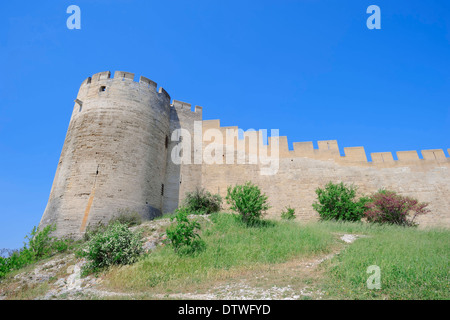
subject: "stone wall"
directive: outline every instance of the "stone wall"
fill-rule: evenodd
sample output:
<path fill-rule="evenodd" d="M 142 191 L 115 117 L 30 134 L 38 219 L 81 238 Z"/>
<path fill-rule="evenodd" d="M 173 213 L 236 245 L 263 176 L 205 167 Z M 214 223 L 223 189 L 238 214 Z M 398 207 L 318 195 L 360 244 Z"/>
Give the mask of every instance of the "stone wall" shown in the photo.
<path fill-rule="evenodd" d="M 167 158 L 166 181 L 166 185 L 164 195 L 163 213 L 172 213 L 179 205 L 187 192 L 193 191 L 197 188 L 201 187 L 202 172 L 201 171 L 201 163 L 195 164 L 194 153 L 191 147 L 195 146 L 194 139 L 194 124 L 196 120 L 201 125 L 202 117 L 202 107 L 196 106 L 194 112 L 191 111 L 191 104 L 174 100 L 171 107 L 170 129 L 171 133 L 169 147 L 169 153 Z M 181 161 L 180 165 L 172 161 L 172 153 L 177 151 L 173 149 L 179 146 L 185 153 L 191 150 L 188 161 Z M 187 131 L 188 135 L 179 134 L 174 130 L 182 129 Z M 189 146 L 188 148 L 183 148 L 182 145 Z"/>
<path fill-rule="evenodd" d="M 278 144 L 279 148 L 280 158 L 278 173 L 274 175 L 261 175 L 261 164 L 240 164 L 203 165 L 202 176 L 202 186 L 211 192 L 220 193 L 224 198 L 228 186 L 251 181 L 259 186 L 268 195 L 271 207 L 267 215 L 274 217 L 279 217 L 282 210 L 289 205 L 296 209 L 298 219 L 306 221 L 318 219 L 318 215 L 312 208 L 312 204 L 316 199 L 315 190 L 331 181 L 335 183 L 341 182 L 357 185 L 360 195 L 375 192 L 381 188 L 394 190 L 401 194 L 415 197 L 419 200 L 430 203 L 431 214 L 420 217 L 417 221 L 423 226 L 437 226 L 450 227 L 450 159 L 445 157 L 443 150 L 422 150 L 423 159 L 420 159 L 416 151 L 397 152 L 398 160 L 394 160 L 390 152 L 378 153 L 371 153 L 372 161 L 368 162 L 363 147 L 344 148 L 345 156 L 340 156 L 338 145 L 336 141 L 318 141 L 318 149 L 313 149 L 313 142 L 293 142 L 294 150 L 288 150 L 287 137 L 280 137 Z M 224 133 L 225 127 L 220 127 L 220 121 L 216 120 L 203 121 L 203 129 L 217 128 Z M 224 140 L 224 156 L 229 151 Z M 269 137 L 269 145 L 258 147 L 270 149 L 271 140 Z M 235 141 L 234 147 L 235 151 L 239 142 Z M 237 157 L 236 151 L 233 158 Z"/>

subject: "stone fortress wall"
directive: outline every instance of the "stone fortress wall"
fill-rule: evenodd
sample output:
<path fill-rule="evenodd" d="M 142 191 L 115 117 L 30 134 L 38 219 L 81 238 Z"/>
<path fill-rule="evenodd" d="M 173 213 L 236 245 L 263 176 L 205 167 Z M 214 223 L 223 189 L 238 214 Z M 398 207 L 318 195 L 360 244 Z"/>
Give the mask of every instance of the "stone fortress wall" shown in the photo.
<path fill-rule="evenodd" d="M 416 151 L 397 152 L 398 160 L 394 160 L 390 152 L 371 153 L 372 161 L 368 161 L 363 147 L 344 148 L 345 156 L 341 156 L 336 140 L 318 142 L 318 149 L 313 149 L 313 142 L 293 142 L 293 150 L 289 150 L 286 137 L 269 137 L 267 147 L 262 141 L 261 132 L 257 134 L 256 149 L 249 147 L 250 133 L 246 132 L 243 139 L 226 140 L 229 130 L 238 127 L 220 127 L 220 120 L 202 120 L 202 107 L 197 106 L 191 112 L 191 104 L 171 99 L 168 93 L 154 82 L 144 77 L 135 82 L 133 73 L 117 71 L 112 79 L 110 72 L 97 73 L 83 82 L 77 96 L 47 206 L 41 221 L 40 226 L 56 223 L 58 236 L 69 235 L 77 237 L 84 233 L 88 225 L 111 219 L 122 210 L 135 211 L 148 219 L 175 210 L 187 192 L 201 187 L 225 197 L 228 186 L 249 181 L 258 184 L 268 196 L 272 208 L 268 211 L 269 216 L 278 217 L 282 209 L 288 205 L 294 208 L 300 220 L 310 220 L 318 217 L 311 207 L 316 198 L 315 189 L 323 186 L 330 181 L 336 182 L 355 183 L 361 193 L 370 193 L 382 188 L 391 189 L 430 203 L 431 214 L 420 218 L 421 225 L 450 227 L 450 161 L 441 150 L 423 150 L 421 160 Z M 220 146 L 224 164 L 199 162 L 195 151 L 191 153 L 189 163 L 173 163 L 171 156 L 174 148 L 187 138 L 193 148 L 199 145 L 194 142 L 200 136 L 201 153 L 209 153 L 212 145 Z M 265 164 L 259 162 L 248 164 L 254 155 L 264 150 L 270 156 L 273 143 L 279 148 L 279 168 L 275 175 L 262 175 Z M 223 133 L 223 140 L 206 136 L 210 129 Z M 188 137 L 179 137 L 174 132 L 177 128 L 189 133 Z M 246 159 L 245 164 L 238 164 L 237 159 L 243 155 Z M 235 160 L 227 164 L 226 158 Z"/>
<path fill-rule="evenodd" d="M 227 186 L 244 183 L 249 180 L 258 185 L 268 195 L 271 207 L 268 212 L 268 216 L 279 217 L 282 210 L 288 205 L 296 209 L 296 215 L 303 221 L 318 219 L 318 214 L 313 210 L 312 205 L 316 199 L 315 190 L 331 181 L 335 183 L 342 182 L 356 185 L 360 195 L 369 194 L 383 188 L 396 191 L 400 194 L 416 197 L 420 201 L 429 202 L 432 213 L 418 218 L 420 226 L 435 226 L 450 227 L 450 158 L 446 157 L 442 149 L 422 150 L 423 159 L 419 158 L 417 151 L 398 151 L 396 161 L 390 152 L 371 153 L 372 161 L 368 163 L 366 154 L 363 147 L 344 147 L 345 156 L 340 156 L 337 140 L 318 141 L 318 149 L 313 149 L 313 142 L 293 142 L 293 150 L 289 150 L 287 137 L 280 136 L 278 139 L 268 138 L 268 145 L 264 146 L 262 142 L 258 141 L 259 148 L 269 148 L 274 141 L 278 144 L 280 161 L 277 175 L 261 175 L 262 164 L 228 164 L 214 165 L 202 164 L 202 186 L 211 192 L 218 193 L 225 198 Z M 203 120 L 203 129 L 215 128 L 223 132 L 224 158 L 227 152 L 226 130 L 233 127 L 220 127 L 220 120 Z M 239 141 L 235 139 L 233 145 L 235 151 L 238 147 Z M 261 140 L 262 133 L 255 134 Z M 249 152 L 246 142 L 247 158 Z"/>

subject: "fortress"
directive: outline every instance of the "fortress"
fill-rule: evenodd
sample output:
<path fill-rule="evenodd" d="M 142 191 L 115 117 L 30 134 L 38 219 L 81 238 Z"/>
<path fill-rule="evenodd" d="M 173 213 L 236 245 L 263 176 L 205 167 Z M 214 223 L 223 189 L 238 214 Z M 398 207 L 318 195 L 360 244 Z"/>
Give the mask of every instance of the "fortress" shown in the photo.
<path fill-rule="evenodd" d="M 110 72 L 97 73 L 82 83 L 77 96 L 47 205 L 39 226 L 57 224 L 56 235 L 80 237 L 88 225 L 109 220 L 121 210 L 134 211 L 148 219 L 175 210 L 187 192 L 202 188 L 225 197 L 228 186 L 251 181 L 259 186 L 268 195 L 271 208 L 267 215 L 277 217 L 287 204 L 295 208 L 298 219 L 307 221 L 318 217 L 311 205 L 316 199 L 315 189 L 331 181 L 356 184 L 360 193 L 368 194 L 384 187 L 429 203 L 432 213 L 418 218 L 419 225 L 450 227 L 450 161 L 442 149 L 422 150 L 422 160 L 416 151 L 399 151 L 395 160 L 390 152 L 371 153 L 372 162 L 368 161 L 363 147 L 344 147 L 345 156 L 340 155 L 337 140 L 318 141 L 318 149 L 313 149 L 313 142 L 293 142 L 293 150 L 289 150 L 287 137 L 269 136 L 267 146 L 263 141 L 263 131 L 238 133 L 238 127 L 220 127 L 220 120 L 202 120 L 202 107 L 196 106 L 193 112 L 190 104 L 171 99 L 168 93 L 151 80 L 141 76 L 137 83 L 132 73 L 116 71 L 112 79 Z"/>

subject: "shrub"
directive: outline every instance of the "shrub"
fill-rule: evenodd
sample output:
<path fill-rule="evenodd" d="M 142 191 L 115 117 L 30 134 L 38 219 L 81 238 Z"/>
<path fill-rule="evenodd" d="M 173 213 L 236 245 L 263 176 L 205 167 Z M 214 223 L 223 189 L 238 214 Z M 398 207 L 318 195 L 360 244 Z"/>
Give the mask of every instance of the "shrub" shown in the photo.
<path fill-rule="evenodd" d="M 285 210 L 281 212 L 281 218 L 284 220 L 290 220 L 295 219 L 295 209 L 294 209 L 289 206 L 285 208 Z"/>
<path fill-rule="evenodd" d="M 71 242 L 71 240 L 58 239 L 49 235 L 57 228 L 53 225 L 48 225 L 40 231 L 37 227 L 33 227 L 32 231 L 24 238 L 29 241 L 24 243 L 24 247 L 18 250 L 9 250 L 6 257 L 0 257 L 0 278 L 1 278 L 11 271 L 19 269 L 25 266 L 45 258 L 49 257 L 57 252 L 61 252 L 67 250 Z"/>
<path fill-rule="evenodd" d="M 48 225 L 41 231 L 38 230 L 38 228 L 34 227 L 31 232 L 29 236 L 28 235 L 24 238 L 28 239 L 28 248 L 37 259 L 49 256 L 53 250 L 53 242 L 57 239 L 50 236 L 50 233 L 56 230 L 56 226 L 52 225 Z"/>
<path fill-rule="evenodd" d="M 200 224 L 196 221 L 190 221 L 188 218 L 188 214 L 189 210 L 186 208 L 180 208 L 175 211 L 176 215 L 170 219 L 171 221 L 176 220 L 176 224 L 169 226 L 166 231 L 167 237 L 171 245 L 177 253 L 181 255 L 192 254 L 199 252 L 203 250 L 205 246 L 204 242 L 196 231 L 201 229 Z"/>
<path fill-rule="evenodd" d="M 74 242 L 74 240 L 67 238 L 65 239 L 59 239 L 55 240 L 52 246 L 55 251 L 60 253 L 68 251 L 70 249 Z"/>
<path fill-rule="evenodd" d="M 367 221 L 381 224 L 386 223 L 391 224 L 395 224 L 403 226 L 416 226 L 415 219 L 418 215 L 426 214 L 431 211 L 427 209 L 428 203 L 421 203 L 417 200 L 410 197 L 402 196 L 393 191 L 380 190 L 371 197 L 371 202 L 366 204 L 367 210 L 365 214 Z M 412 217 L 408 216 L 412 213 Z"/>
<path fill-rule="evenodd" d="M 258 186 L 251 183 L 252 182 L 247 182 L 243 185 L 237 185 L 233 187 L 229 186 L 227 190 L 227 195 L 226 197 L 227 203 L 231 205 L 231 210 L 238 212 L 242 221 L 248 225 L 253 225 L 258 223 L 263 215 L 270 207 L 267 201 L 268 197 L 262 193 Z"/>
<path fill-rule="evenodd" d="M 128 227 L 128 226 L 119 222 L 116 222 L 107 226 L 104 232 L 99 232 L 93 235 L 91 239 L 86 244 L 86 248 L 83 250 L 81 255 L 85 257 L 88 261 L 83 270 L 84 274 L 91 272 L 96 272 L 104 268 L 114 265 L 127 265 L 135 262 L 143 251 L 141 238 L 139 233 L 133 233 Z"/>
<path fill-rule="evenodd" d="M 332 220 L 355 221 L 360 221 L 363 216 L 366 209 L 365 205 L 370 199 L 366 197 L 363 197 L 358 200 L 356 198 L 356 194 L 357 188 L 352 185 L 348 186 L 343 183 L 335 184 L 329 182 L 324 189 L 316 188 L 317 200 L 312 206 L 319 213 L 321 220 Z"/>
<path fill-rule="evenodd" d="M 90 224 L 88 225 L 82 239 L 86 242 L 90 240 L 93 236 L 99 233 L 103 233 L 107 230 L 108 226 L 112 225 L 118 222 L 119 223 L 125 225 L 129 227 L 140 225 L 142 222 L 142 218 L 137 212 L 131 211 L 128 209 L 120 209 L 118 215 L 113 218 L 106 224 L 100 221 L 95 224 Z"/>
<path fill-rule="evenodd" d="M 218 194 L 212 194 L 206 190 L 197 188 L 195 191 L 186 193 L 186 197 L 184 201 L 183 206 L 187 208 L 191 213 L 196 214 L 209 214 L 217 212 L 221 209 L 222 197 Z"/>
<path fill-rule="evenodd" d="M 105 232 L 108 226 L 108 224 L 104 224 L 100 221 L 95 224 L 89 224 L 86 228 L 86 230 L 83 236 L 83 240 L 86 242 L 92 239 L 96 234 Z"/>

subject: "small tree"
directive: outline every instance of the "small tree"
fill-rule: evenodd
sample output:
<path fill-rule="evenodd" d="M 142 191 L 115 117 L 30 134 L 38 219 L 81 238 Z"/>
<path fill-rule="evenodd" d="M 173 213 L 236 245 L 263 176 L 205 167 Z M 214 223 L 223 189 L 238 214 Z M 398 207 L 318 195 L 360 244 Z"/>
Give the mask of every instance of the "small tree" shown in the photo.
<path fill-rule="evenodd" d="M 28 248 L 32 253 L 36 259 L 38 259 L 49 256 L 53 250 L 53 244 L 56 240 L 55 236 L 54 238 L 49 235 L 56 230 L 56 225 L 48 225 L 41 231 L 36 227 L 33 228 L 29 236 L 24 237 L 28 240 Z"/>
<path fill-rule="evenodd" d="M 366 197 L 363 197 L 358 200 L 356 197 L 357 188 L 353 185 L 347 186 L 343 182 L 336 184 L 329 182 L 324 189 L 316 188 L 317 200 L 312 206 L 319 213 L 321 220 L 332 220 L 355 221 L 360 221 L 363 216 L 366 209 L 365 204 L 370 200 Z"/>
<path fill-rule="evenodd" d="M 193 254 L 203 250 L 205 246 L 204 242 L 196 231 L 201 229 L 200 224 L 196 221 L 190 221 L 188 217 L 188 210 L 182 207 L 175 211 L 176 215 L 170 219 L 171 221 L 176 220 L 176 224 L 171 225 L 167 228 L 166 233 L 171 245 L 174 249 L 176 253 L 180 255 L 189 254 Z"/>
<path fill-rule="evenodd" d="M 221 208 L 222 198 L 219 194 L 212 194 L 204 189 L 197 188 L 195 191 L 186 193 L 186 197 L 184 201 L 184 207 L 188 209 L 191 213 L 196 214 L 209 214 L 220 211 Z"/>
<path fill-rule="evenodd" d="M 381 190 L 371 196 L 371 202 L 366 204 L 367 209 L 365 213 L 366 219 L 371 222 L 384 224 L 383 223 L 395 224 L 403 226 L 416 226 L 415 220 L 418 215 L 429 213 L 431 211 L 425 207 L 427 207 L 429 203 L 421 203 L 417 200 L 410 197 L 402 196 L 393 191 Z M 409 217 L 411 213 L 413 217 Z"/>
<path fill-rule="evenodd" d="M 227 203 L 231 205 L 231 210 L 238 212 L 242 221 L 248 225 L 251 225 L 259 221 L 261 217 L 270 207 L 268 204 L 268 197 L 262 193 L 258 186 L 253 184 L 249 181 L 242 185 L 237 185 L 233 187 L 229 186 L 227 190 L 227 195 L 226 197 Z"/>
<path fill-rule="evenodd" d="M 284 220 L 290 220 L 295 219 L 295 209 L 294 209 L 289 206 L 287 206 L 281 213 L 281 218 Z"/>

